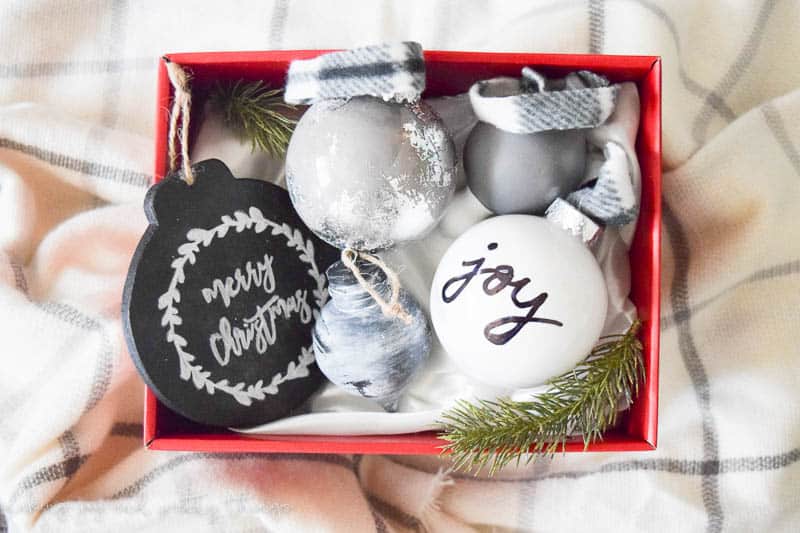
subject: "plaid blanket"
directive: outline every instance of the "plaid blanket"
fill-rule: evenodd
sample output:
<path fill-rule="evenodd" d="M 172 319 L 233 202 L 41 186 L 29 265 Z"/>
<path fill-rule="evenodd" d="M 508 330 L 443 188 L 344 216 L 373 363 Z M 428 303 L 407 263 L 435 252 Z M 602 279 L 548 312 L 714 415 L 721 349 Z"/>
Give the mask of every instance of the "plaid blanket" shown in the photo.
<path fill-rule="evenodd" d="M 241 1 L 228 4 L 189 2 L 62 2 L 30 0 L 0 6 L 0 396 L 0 531 L 617 531 L 797 531 L 800 526 L 800 391 L 800 286 L 800 135 L 799 4 L 788 0 L 742 2 L 657 0 L 382 2 Z M 166 51 L 344 47 L 386 41 L 414 40 L 441 49 L 662 54 L 664 58 L 664 246 L 660 434 L 659 450 L 648 453 L 567 455 L 485 479 L 447 472 L 448 461 L 427 457 L 182 454 L 145 451 L 141 443 L 142 385 L 126 353 L 119 321 L 120 292 L 130 255 L 146 224 L 140 205 L 150 176 L 156 57 Z"/>

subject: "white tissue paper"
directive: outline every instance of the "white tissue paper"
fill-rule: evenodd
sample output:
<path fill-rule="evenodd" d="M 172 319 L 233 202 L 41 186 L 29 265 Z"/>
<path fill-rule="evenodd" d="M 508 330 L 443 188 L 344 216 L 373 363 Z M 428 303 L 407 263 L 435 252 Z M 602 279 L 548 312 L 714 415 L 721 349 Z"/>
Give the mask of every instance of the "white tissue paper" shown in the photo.
<path fill-rule="evenodd" d="M 396 413 L 387 413 L 371 400 L 351 395 L 328 383 L 306 403 L 303 413 L 251 428 L 235 428 L 239 432 L 253 434 L 357 435 L 410 433 L 437 429 L 441 413 L 459 400 L 488 399 L 506 396 L 516 400 L 529 400 L 547 386 L 521 390 L 498 389 L 477 382 L 460 373 L 434 336 L 430 358 L 407 389 Z M 469 227 L 492 215 L 467 189 L 460 162 L 463 145 L 476 120 L 466 93 L 458 96 L 433 98 L 426 100 L 439 114 L 454 137 L 459 159 L 457 191 L 441 222 L 425 239 L 381 254 L 387 263 L 398 272 L 404 288 L 412 294 L 427 313 L 430 287 L 439 260 L 452 242 Z M 274 160 L 264 153 L 251 151 L 250 145 L 237 139 L 222 123 L 218 114 L 207 111 L 191 155 L 193 161 L 215 158 L 224 161 L 236 177 L 261 179 L 285 187 L 283 162 Z M 636 317 L 636 309 L 628 298 L 630 290 L 630 268 L 628 252 L 636 226 L 635 221 L 620 228 L 607 227 L 593 250 L 606 279 L 609 301 L 603 335 L 625 332 Z M 635 83 L 622 83 L 620 89 L 616 109 L 605 124 L 592 130 L 588 136 L 590 143 L 601 148 L 607 141 L 615 141 L 624 148 L 631 164 L 633 184 L 637 197 L 641 190 L 641 175 L 634 147 L 639 120 L 639 98 Z M 601 154 L 595 150 L 587 167 L 587 180 L 602 162 Z"/>

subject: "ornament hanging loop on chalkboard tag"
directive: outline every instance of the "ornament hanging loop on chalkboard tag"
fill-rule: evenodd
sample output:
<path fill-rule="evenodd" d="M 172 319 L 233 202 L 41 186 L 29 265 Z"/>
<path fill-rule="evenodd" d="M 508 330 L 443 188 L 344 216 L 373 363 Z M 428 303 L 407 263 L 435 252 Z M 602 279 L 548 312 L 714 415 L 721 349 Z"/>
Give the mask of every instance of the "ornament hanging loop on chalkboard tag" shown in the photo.
<path fill-rule="evenodd" d="M 190 74 L 180 66 L 165 56 L 163 58 L 169 79 L 173 87 L 173 100 L 170 112 L 168 139 L 168 149 L 169 171 L 176 172 L 178 165 L 178 149 L 176 144 L 180 145 L 181 158 L 184 181 L 189 185 L 193 185 L 195 178 L 189 155 L 189 134 L 191 103 L 192 99 L 191 95 Z"/>

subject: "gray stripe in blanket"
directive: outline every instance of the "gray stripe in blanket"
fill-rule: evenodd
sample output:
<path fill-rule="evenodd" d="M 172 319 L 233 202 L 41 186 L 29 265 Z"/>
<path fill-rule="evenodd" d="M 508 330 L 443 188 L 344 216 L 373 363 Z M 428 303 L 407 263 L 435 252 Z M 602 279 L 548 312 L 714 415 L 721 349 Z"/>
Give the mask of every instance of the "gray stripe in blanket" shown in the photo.
<path fill-rule="evenodd" d="M 422 533 L 426 531 L 425 527 L 417 517 L 407 513 L 377 496 L 373 494 L 364 494 L 370 506 L 373 516 L 378 516 L 382 515 L 395 522 L 399 523 L 403 528 Z M 389 531 L 381 518 L 380 526 L 376 525 L 376 532 L 383 533 Z"/>
<path fill-rule="evenodd" d="M 557 472 L 522 480 L 507 480 L 497 479 L 498 482 L 509 482 L 513 483 L 530 482 L 557 479 L 578 479 L 595 475 L 609 473 L 654 471 L 694 476 L 705 476 L 713 474 L 727 474 L 749 472 L 761 472 L 777 470 L 800 462 L 800 447 L 781 454 L 762 456 L 747 456 L 718 460 L 684 460 L 667 458 L 624 461 L 605 464 L 595 471 L 573 471 Z"/>
<path fill-rule="evenodd" d="M 8 529 L 8 525 L 7 522 L 6 517 L 2 508 L 2 506 L 0 506 L 0 533 L 7 533 Z"/>
<path fill-rule="evenodd" d="M 122 77 L 122 73 L 115 73 L 104 78 L 102 82 L 102 89 L 96 99 L 100 101 L 100 118 L 99 123 L 92 124 L 86 137 L 82 154 L 82 158 L 86 159 L 90 158 L 98 146 L 102 146 L 106 141 L 106 131 L 116 125 L 119 115 L 118 111 Z M 125 40 L 126 26 L 124 22 L 128 11 L 128 0 L 112 0 L 110 6 L 109 23 L 104 25 L 103 38 L 96 39 L 95 45 L 98 50 L 98 54 L 116 57 L 122 55 L 122 44 Z M 100 207 L 104 201 L 98 196 L 92 196 L 94 207 Z"/>
<path fill-rule="evenodd" d="M 754 27 L 736 58 L 712 92 L 719 98 L 724 100 L 743 76 L 753 60 L 764 35 L 767 22 L 779 0 L 765 0 L 760 9 Z M 709 123 L 712 116 L 711 104 L 707 98 L 693 122 L 692 135 L 698 147 L 705 142 Z"/>
<path fill-rule="evenodd" d="M 268 45 L 268 49 L 276 50 L 282 48 L 288 15 L 289 4 L 288 0 L 277 0 L 274 4 L 271 12 L 269 32 L 267 41 Z"/>
<path fill-rule="evenodd" d="M 64 62 L 51 62 L 0 64 L 0 79 L 7 78 L 24 78 L 91 75 L 102 75 L 130 71 L 152 70 L 156 67 L 158 58 L 148 56 L 123 59 L 105 60 L 95 60 Z"/>
<path fill-rule="evenodd" d="M 762 113 L 769 128 L 780 145 L 786 156 L 794 168 L 796 173 L 800 176 L 800 154 L 797 148 L 792 142 L 780 113 L 771 102 L 763 105 L 761 108 Z"/>
<path fill-rule="evenodd" d="M 44 483 L 57 481 L 63 479 L 69 480 L 88 459 L 91 454 L 81 454 L 78 442 L 72 430 L 68 430 L 57 438 L 62 451 L 63 460 L 55 464 L 46 466 L 27 476 L 20 482 L 11 498 L 11 502 L 15 502 L 23 492 Z M 135 436 L 141 438 L 143 429 L 141 424 L 115 423 L 111 430 L 111 435 L 124 436 Z"/>
<path fill-rule="evenodd" d="M 426 39 L 428 47 L 439 49 L 446 49 L 452 41 L 453 22 L 460 20 L 459 13 L 456 11 L 457 7 L 452 1 L 430 3 L 433 10 L 431 19 L 435 24 L 435 28 L 431 36 L 435 36 L 435 40 Z"/>
<path fill-rule="evenodd" d="M 65 472 L 65 484 L 70 480 L 80 467 L 88 458 L 89 454 L 81 456 L 81 450 L 74 433 L 71 429 L 67 429 L 58 439 L 62 452 L 63 459 L 66 464 L 78 464 L 75 468 Z"/>
<path fill-rule="evenodd" d="M 110 384 L 113 367 L 113 349 L 107 333 L 99 322 L 66 304 L 54 302 L 44 302 L 37 305 L 45 312 L 69 324 L 86 331 L 97 332 L 101 335 L 101 351 L 97 358 L 93 375 L 91 389 L 83 413 L 87 412 L 95 406 L 106 393 Z M 86 460 L 89 455 L 81 455 L 77 442 L 72 432 L 68 430 L 58 438 L 64 459 L 59 463 L 42 468 L 25 478 L 17 487 L 12 498 L 12 502 L 24 491 L 43 483 L 65 478 L 69 479 Z"/>
<path fill-rule="evenodd" d="M 388 533 L 388 529 L 386 524 L 382 516 L 370 505 L 370 511 L 374 522 L 376 527 L 376 533 Z"/>
<path fill-rule="evenodd" d="M 589 52 L 594 54 L 601 53 L 604 45 L 605 29 L 605 5 L 604 0 L 588 0 L 589 30 Z"/>
<path fill-rule="evenodd" d="M 311 454 L 270 454 L 248 453 L 205 453 L 187 453 L 174 458 L 153 469 L 133 483 L 117 491 L 110 499 L 119 499 L 131 497 L 137 494 L 144 488 L 162 475 L 173 470 L 178 467 L 191 462 L 202 460 L 226 460 L 230 461 L 257 460 L 268 462 L 277 461 L 304 461 L 324 463 L 340 466 L 352 471 L 352 461 L 345 456 L 330 454 L 315 455 Z"/>
<path fill-rule="evenodd" d="M 649 11 L 662 21 L 671 35 L 676 48 L 677 56 L 677 65 L 679 77 L 682 83 L 690 93 L 700 98 L 705 99 L 707 104 L 709 105 L 726 120 L 730 122 L 736 118 L 736 114 L 724 101 L 724 100 L 710 90 L 704 87 L 698 82 L 690 77 L 683 67 L 681 60 L 682 53 L 681 52 L 682 48 L 677 27 L 675 23 L 666 11 L 659 6 L 654 4 L 647 0 L 616 0 L 621 1 L 632 2 Z"/>
<path fill-rule="evenodd" d="M 371 513 L 376 531 L 376 533 L 383 533 L 389 531 L 383 517 L 376 507 L 376 506 L 364 489 L 361 481 L 360 468 L 363 459 L 363 455 L 354 455 L 352 459 L 352 470 L 361 489 Z"/>
<path fill-rule="evenodd" d="M 520 510 L 518 514 L 516 527 L 520 530 L 526 531 L 535 530 L 535 520 L 537 513 L 533 510 L 538 508 L 535 506 L 537 493 L 540 489 L 536 483 L 527 483 L 520 486 L 518 492 L 518 507 Z M 546 476 L 551 469 L 552 461 L 536 461 L 533 465 L 533 477 L 537 478 Z"/>
<path fill-rule="evenodd" d="M 554 479 L 578 479 L 611 473 L 624 473 L 649 471 L 692 476 L 700 476 L 715 472 L 719 474 L 730 474 L 754 472 L 765 472 L 779 470 L 800 463 L 800 448 L 796 448 L 783 453 L 757 456 L 743 456 L 724 459 L 702 460 L 664 458 L 609 462 L 594 470 L 572 471 L 565 471 L 540 474 L 534 468 L 534 475 L 527 478 L 506 479 L 494 477 L 490 478 L 482 478 L 463 473 L 455 473 L 448 474 L 454 479 L 468 481 L 494 483 L 525 484 Z M 395 458 L 389 458 L 395 463 L 410 469 L 433 475 L 436 473 L 399 461 Z"/>
<path fill-rule="evenodd" d="M 111 57 L 116 57 L 121 55 L 127 27 L 126 20 L 128 12 L 128 0 L 112 0 L 111 5 L 110 22 L 107 29 L 101 52 Z M 107 128 L 113 128 L 117 122 L 119 97 L 121 91 L 122 75 L 115 75 L 107 77 L 104 84 L 100 120 L 101 125 Z M 90 139 L 95 138 L 101 134 L 97 128 L 93 128 Z"/>
<path fill-rule="evenodd" d="M 719 299 L 724 297 L 731 292 L 741 287 L 754 282 L 766 281 L 800 273 L 800 260 L 796 260 L 776 265 L 759 270 L 723 289 L 714 295 L 691 307 L 688 313 L 673 313 L 672 315 L 664 316 L 661 320 L 661 326 L 662 332 L 672 327 L 676 324 L 687 320 Z"/>
<path fill-rule="evenodd" d="M 25 491 L 45 483 L 57 481 L 64 478 L 71 478 L 84 462 L 88 459 L 89 455 L 79 455 L 43 467 L 24 477 L 14 490 L 9 500 L 10 504 L 14 505 L 21 495 Z"/>
<path fill-rule="evenodd" d="M 719 452 L 719 447 L 716 426 L 711 410 L 710 386 L 708 376 L 693 336 L 690 318 L 678 324 L 677 330 L 679 350 L 692 382 L 701 415 L 703 439 L 703 461 L 717 461 Z M 689 288 L 688 275 L 691 263 L 691 250 L 683 227 L 668 202 L 664 201 L 662 213 L 672 247 L 675 264 L 670 294 L 673 309 L 676 313 L 689 315 Z M 701 485 L 703 501 L 708 516 L 707 531 L 716 532 L 721 530 L 724 518 L 721 506 L 718 472 L 709 472 L 703 476 Z"/>
<path fill-rule="evenodd" d="M 72 430 L 68 430 L 58 437 L 59 444 L 62 449 L 63 457 L 64 461 L 68 461 L 73 460 L 81 455 L 79 446 Z"/>
<path fill-rule="evenodd" d="M 29 288 L 23 265 L 19 263 L 16 259 L 8 255 L 8 262 L 14 276 L 15 287 L 30 299 Z"/>
<path fill-rule="evenodd" d="M 110 384 L 113 368 L 113 346 L 105 329 L 102 324 L 93 318 L 82 313 L 70 305 L 56 302 L 44 302 L 38 305 L 44 311 L 68 323 L 87 331 L 98 332 L 101 336 L 101 351 L 97 358 L 93 374 L 91 391 L 83 412 L 86 413 L 100 401 L 107 391 Z"/>
<path fill-rule="evenodd" d="M 0 137 L 0 149 L 9 149 L 29 155 L 46 163 L 83 174 L 138 187 L 148 187 L 151 182 L 151 177 L 143 173 L 95 162 L 80 159 L 32 145 L 17 142 L 10 139 Z"/>
<path fill-rule="evenodd" d="M 113 367 L 113 349 L 107 333 L 99 322 L 69 305 L 55 302 L 44 302 L 37 305 L 45 312 L 65 322 L 83 330 L 91 332 L 98 332 L 101 336 L 101 352 L 98 356 L 93 375 L 91 389 L 83 413 L 87 412 L 95 406 L 100 401 L 107 391 L 110 384 Z M 63 460 L 59 463 L 42 468 L 25 478 L 17 487 L 12 498 L 12 502 L 16 500 L 22 492 L 46 482 L 50 482 L 65 478 L 69 480 L 90 455 L 81 455 L 77 441 L 71 430 L 67 430 L 57 439 L 62 450 Z"/>
<path fill-rule="evenodd" d="M 141 423 L 115 422 L 110 431 L 110 435 L 121 437 L 140 438 L 139 439 L 143 438 L 143 426 Z"/>
<path fill-rule="evenodd" d="M 750 472 L 760 472 L 776 470 L 790 466 L 800 461 L 800 447 L 784 453 L 761 456 L 747 456 L 718 460 L 694 460 L 658 459 L 625 461 L 603 465 L 598 471 L 580 472 L 565 472 L 549 474 L 539 479 L 571 478 L 576 479 L 599 473 L 643 471 L 658 471 L 677 474 L 705 476 L 714 473 L 724 474 Z"/>

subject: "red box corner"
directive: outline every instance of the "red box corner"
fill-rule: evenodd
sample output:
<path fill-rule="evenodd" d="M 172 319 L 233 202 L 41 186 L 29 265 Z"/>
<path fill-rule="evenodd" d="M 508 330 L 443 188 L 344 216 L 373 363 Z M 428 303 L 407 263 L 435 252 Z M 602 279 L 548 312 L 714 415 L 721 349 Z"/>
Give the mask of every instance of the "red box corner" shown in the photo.
<path fill-rule="evenodd" d="M 631 298 L 637 307 L 642 326 L 639 336 L 643 344 L 646 382 L 632 408 L 624 414 L 617 427 L 605 435 L 603 440 L 590 445 L 588 451 L 635 451 L 656 449 L 657 441 L 659 349 L 660 331 L 661 143 L 661 58 L 656 56 L 632 56 L 426 51 L 427 84 L 426 97 L 464 93 L 474 81 L 500 75 L 518 76 L 522 66 L 533 66 L 549 75 L 563 75 L 576 69 L 588 69 L 605 75 L 614 82 L 635 81 L 639 89 L 641 112 L 636 148 L 642 173 L 642 190 L 640 216 L 629 259 L 633 265 Z M 443 443 L 434 432 L 395 435 L 329 436 L 290 435 L 262 436 L 245 435 L 192 423 L 175 414 L 160 403 L 152 392 L 146 388 L 144 411 L 144 443 L 149 449 L 215 452 L 359 453 L 366 454 L 438 454 Z M 168 54 L 169 59 L 192 71 L 193 90 L 200 94 L 216 79 L 262 79 L 276 86 L 283 86 L 289 62 L 293 59 L 313 57 L 323 52 L 319 50 L 235 52 Z M 172 91 L 163 61 L 159 65 L 158 77 L 154 175 L 158 181 L 167 173 L 167 137 Z M 567 451 L 584 451 L 583 441 L 567 442 Z"/>

